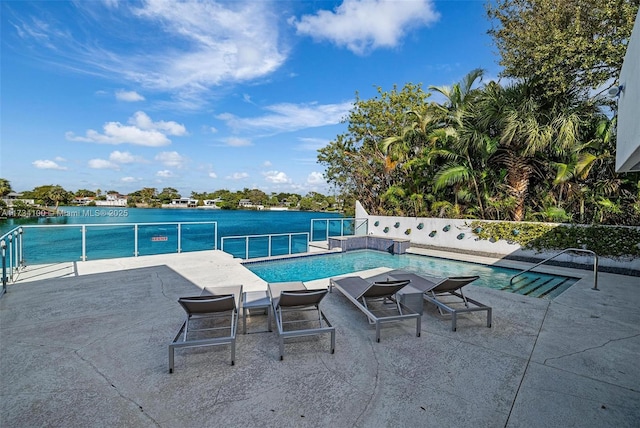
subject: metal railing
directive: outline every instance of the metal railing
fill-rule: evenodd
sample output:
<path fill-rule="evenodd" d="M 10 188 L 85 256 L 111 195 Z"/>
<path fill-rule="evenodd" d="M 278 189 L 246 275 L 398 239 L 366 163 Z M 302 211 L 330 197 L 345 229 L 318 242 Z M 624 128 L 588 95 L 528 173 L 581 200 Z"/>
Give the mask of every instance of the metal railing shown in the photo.
<path fill-rule="evenodd" d="M 208 249 L 216 250 L 218 238 L 217 222 L 213 221 L 199 222 L 116 223 L 28 225 L 17 227 L 0 237 L 0 246 L 2 246 L 3 279 L 3 287 L 6 282 L 13 279 L 19 268 L 25 266 L 25 259 L 41 263 L 47 263 L 55 261 L 73 261 L 77 260 L 86 261 L 88 257 L 88 246 L 98 258 L 122 257 L 128 255 L 123 253 L 124 249 L 134 247 L 129 255 L 164 254 L 168 253 Z M 72 231 L 45 235 L 51 230 L 59 230 L 66 228 Z M 79 229 L 81 236 L 74 235 L 73 231 Z M 43 232 L 39 236 L 36 231 Z"/>
<path fill-rule="evenodd" d="M 253 235 L 233 236 L 221 237 L 221 251 L 226 252 L 235 256 L 243 255 L 242 259 L 246 259 L 261 257 L 271 257 L 275 255 L 290 255 L 296 253 L 309 252 L 309 233 L 305 232 L 298 233 L 276 234 Z M 304 244 L 300 246 L 301 251 L 294 251 L 294 236 L 304 237 Z M 243 249 L 236 251 L 228 248 L 232 245 L 230 241 L 244 241 Z M 276 252 L 279 254 L 274 254 L 274 238 L 284 238 L 285 242 L 280 244 Z M 252 257 L 251 244 L 253 240 L 254 246 L 253 254 L 260 251 L 260 246 L 266 247 L 266 252 L 260 253 Z"/>
<path fill-rule="evenodd" d="M 598 255 L 594 252 L 590 250 L 575 248 L 567 248 L 559 253 L 546 259 L 523 271 L 513 276 L 510 281 L 510 285 L 513 285 L 513 280 L 517 277 L 532 270 L 537 267 L 565 253 L 570 252 L 579 252 L 590 254 L 594 256 L 593 273 L 594 271 L 594 284 L 592 289 L 598 291 L 598 278 L 597 280 L 598 272 Z"/>
<path fill-rule="evenodd" d="M 18 273 L 19 269 L 24 266 L 23 251 L 23 235 L 24 231 L 23 227 L 16 227 L 0 237 L 0 253 L 2 265 L 2 276 L 1 281 L 2 285 L 0 289 L 0 297 L 6 292 L 8 280 L 14 281 L 14 275 Z"/>
<path fill-rule="evenodd" d="M 364 218 L 327 218 L 325 219 L 311 219 L 311 227 L 310 231 L 311 241 L 326 241 L 331 236 L 342 236 L 363 235 L 367 235 L 368 231 L 368 219 Z M 324 236 L 320 239 L 316 239 L 316 224 L 324 224 Z M 339 221 L 339 228 L 330 226 L 337 224 Z"/>

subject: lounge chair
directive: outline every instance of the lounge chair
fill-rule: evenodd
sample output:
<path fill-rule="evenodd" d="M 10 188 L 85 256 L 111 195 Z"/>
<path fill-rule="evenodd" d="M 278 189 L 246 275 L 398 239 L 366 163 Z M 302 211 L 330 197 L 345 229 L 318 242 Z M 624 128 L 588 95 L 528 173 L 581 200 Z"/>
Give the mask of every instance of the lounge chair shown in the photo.
<path fill-rule="evenodd" d="M 301 282 L 268 283 L 268 290 L 272 303 L 273 311 L 278 331 L 279 340 L 280 360 L 284 358 L 284 342 L 286 338 L 317 335 L 331 333 L 331 353 L 335 353 L 335 327 L 333 327 L 319 307 L 320 303 L 327 293 L 328 289 L 309 289 Z M 315 313 L 315 317 L 310 319 L 301 314 L 311 311 Z"/>
<path fill-rule="evenodd" d="M 463 287 L 479 278 L 478 276 L 449 277 L 445 278 L 426 277 L 413 273 L 401 271 L 392 271 L 385 274 L 390 278 L 401 280 L 407 280 L 411 281 L 411 286 L 423 292 L 425 300 L 437 306 L 441 315 L 446 311 L 452 315 L 452 331 L 456 331 L 457 327 L 457 317 L 459 313 L 487 311 L 487 327 L 491 327 L 492 319 L 492 308 L 465 296 L 462 291 Z M 441 298 L 446 296 L 452 296 L 457 299 L 445 301 Z"/>
<path fill-rule="evenodd" d="M 231 365 L 235 364 L 235 347 L 237 324 L 238 320 L 239 300 L 242 293 L 242 285 L 230 287 L 205 288 L 200 296 L 184 297 L 179 298 L 178 302 L 186 312 L 186 318 L 175 338 L 169 346 L 169 372 L 172 373 L 174 368 L 174 353 L 175 349 L 181 348 L 211 346 L 227 344 L 231 344 Z M 213 332 L 222 330 L 223 334 L 215 337 L 202 337 L 205 332 Z M 215 326 L 218 320 L 225 320 L 225 326 Z M 195 322 L 199 328 L 194 328 L 191 324 Z"/>
<path fill-rule="evenodd" d="M 416 336 L 419 337 L 421 330 L 421 315 L 413 310 L 400 303 L 394 296 L 397 292 L 409 284 L 409 280 L 394 280 L 374 282 L 370 282 L 358 276 L 349 276 L 351 277 L 333 278 L 330 281 L 330 291 L 335 287 L 359 309 L 367 316 L 370 324 L 375 324 L 376 328 L 376 341 L 380 343 L 380 329 L 382 323 L 412 319 L 416 319 Z M 392 303 L 393 311 L 389 312 L 389 303 Z M 380 302 L 374 309 L 372 303 Z"/>

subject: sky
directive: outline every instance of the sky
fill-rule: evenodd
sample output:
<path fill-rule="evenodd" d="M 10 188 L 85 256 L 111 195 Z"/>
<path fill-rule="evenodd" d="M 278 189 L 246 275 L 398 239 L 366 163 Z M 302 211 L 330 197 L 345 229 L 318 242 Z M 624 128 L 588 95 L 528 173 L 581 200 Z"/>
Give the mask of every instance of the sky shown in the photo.
<path fill-rule="evenodd" d="M 267 193 L 334 193 L 323 177 L 325 167 L 317 162 L 317 152 L 347 130 L 345 120 L 357 95 L 365 100 L 377 96 L 377 87 L 387 92 L 409 83 L 438 86 L 455 84 L 474 68 L 485 68 L 485 82 L 500 73 L 497 52 L 487 31 L 491 25 L 485 13 L 485 1 L 379 0 L 310 1 L 263 0 L 241 1 L 60 1 L 1 1 L 0 100 L 0 177 L 8 179 L 15 191 L 26 191 L 42 185 L 59 185 L 71 192 L 83 189 L 129 193 L 146 187 L 178 189 L 182 196 L 224 189 L 234 191 L 257 188 Z"/>

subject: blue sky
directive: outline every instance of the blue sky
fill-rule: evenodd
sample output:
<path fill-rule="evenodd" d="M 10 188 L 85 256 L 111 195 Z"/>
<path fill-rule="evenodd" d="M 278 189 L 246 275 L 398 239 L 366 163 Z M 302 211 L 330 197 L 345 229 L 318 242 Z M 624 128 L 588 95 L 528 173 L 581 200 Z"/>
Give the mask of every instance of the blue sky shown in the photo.
<path fill-rule="evenodd" d="M 486 69 L 485 81 L 498 75 L 497 52 L 486 32 L 489 28 L 483 1 L 373 0 L 313 1 L 133 1 L 73 1 L 2 1 L 0 129 L 0 176 L 9 180 L 16 191 L 25 191 L 40 185 L 57 184 L 68 190 L 115 190 L 124 194 L 145 187 L 174 187 L 185 197 L 192 192 L 257 188 L 266 192 L 331 193 L 316 153 L 347 128 L 341 121 L 351 108 L 357 91 L 362 100 L 376 96 L 378 86 L 386 91 L 409 82 L 440 86 L 454 84 L 475 67 Z"/>

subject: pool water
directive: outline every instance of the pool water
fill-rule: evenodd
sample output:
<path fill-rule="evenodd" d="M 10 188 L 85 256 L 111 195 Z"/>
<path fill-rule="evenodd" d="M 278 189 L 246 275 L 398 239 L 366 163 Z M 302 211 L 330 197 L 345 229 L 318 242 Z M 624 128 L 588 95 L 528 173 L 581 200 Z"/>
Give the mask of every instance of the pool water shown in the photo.
<path fill-rule="evenodd" d="M 518 277 L 511 286 L 509 279 L 521 271 L 512 269 L 411 254 L 393 255 L 389 253 L 369 250 L 360 250 L 348 252 L 325 255 L 318 255 L 270 261 L 252 262 L 243 263 L 246 267 L 267 282 L 300 281 L 308 281 L 337 276 L 374 268 L 385 267 L 392 269 L 400 269 L 430 276 L 442 277 L 478 275 L 480 277 L 473 285 L 502 290 L 530 296 L 552 299 L 560 294 L 576 282 L 576 278 L 530 272 Z"/>

